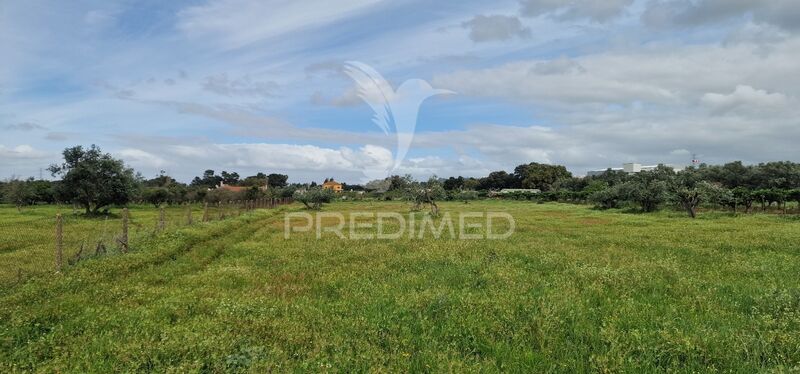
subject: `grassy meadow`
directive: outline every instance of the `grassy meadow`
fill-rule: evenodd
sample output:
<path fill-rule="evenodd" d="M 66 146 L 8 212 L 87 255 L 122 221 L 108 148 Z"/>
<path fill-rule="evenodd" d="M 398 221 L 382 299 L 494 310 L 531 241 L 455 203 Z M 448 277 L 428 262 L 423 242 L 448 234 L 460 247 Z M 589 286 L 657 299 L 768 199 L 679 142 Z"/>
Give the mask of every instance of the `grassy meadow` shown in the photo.
<path fill-rule="evenodd" d="M 54 272 L 55 266 L 55 235 L 56 215 L 61 213 L 63 221 L 63 240 L 64 262 L 74 261 L 83 246 L 85 256 L 95 253 L 98 242 L 102 242 L 110 252 L 116 251 L 119 246 L 115 239 L 122 231 L 121 209 L 112 209 L 109 215 L 88 218 L 84 216 L 82 210 L 73 210 L 72 206 L 41 205 L 25 207 L 20 212 L 14 206 L 0 205 L 0 286 L 6 286 L 28 278 Z M 152 236 L 158 226 L 159 210 L 152 205 L 134 205 L 129 208 L 129 235 L 133 242 L 143 237 Z M 165 206 L 165 231 L 173 231 L 180 227 L 188 225 L 189 211 L 191 209 L 193 222 L 198 223 L 202 220 L 203 205 L 198 204 L 179 206 Z M 209 218 L 213 220 L 219 219 L 219 213 L 230 216 L 236 214 L 236 209 L 229 207 L 220 209 L 212 204 L 209 208 Z"/>
<path fill-rule="evenodd" d="M 299 204 L 245 214 L 237 218 L 173 229 L 159 235 L 141 235 L 133 252 L 83 260 L 60 274 L 46 274 L 52 265 L 52 230 L 55 207 L 41 207 L 19 214 L 10 206 L 0 210 L 0 372 L 264 372 L 268 371 L 373 372 L 576 372 L 620 371 L 743 372 L 800 370 L 800 221 L 790 216 L 758 214 L 744 216 L 707 212 L 694 221 L 677 212 L 642 214 L 596 210 L 583 206 L 520 202 L 482 201 L 469 203 L 441 203 L 442 212 L 507 212 L 516 220 L 516 232 L 507 240 L 462 240 L 432 237 L 391 240 L 344 240 L 328 234 L 317 240 L 315 233 L 295 233 L 284 239 L 284 213 L 302 211 Z M 343 202 L 327 205 L 324 212 L 408 212 L 407 204 L 392 202 Z M 103 220 L 72 217 L 67 226 L 89 234 L 102 229 Z M 154 227 L 156 210 L 143 207 L 131 213 L 144 230 Z M 38 268 L 43 273 L 18 282 L 13 279 L 20 268 Z M 170 213 L 177 217 L 186 215 L 184 206 Z"/>

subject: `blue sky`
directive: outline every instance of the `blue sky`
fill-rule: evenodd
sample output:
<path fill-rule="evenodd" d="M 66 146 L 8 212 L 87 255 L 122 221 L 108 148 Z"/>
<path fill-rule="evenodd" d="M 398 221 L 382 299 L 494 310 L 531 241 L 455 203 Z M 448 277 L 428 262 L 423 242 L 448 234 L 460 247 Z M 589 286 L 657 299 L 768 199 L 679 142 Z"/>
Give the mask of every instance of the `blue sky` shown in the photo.
<path fill-rule="evenodd" d="M 149 177 L 163 170 L 185 181 L 209 168 L 249 175 L 260 171 L 287 173 L 296 183 L 332 177 L 354 183 L 369 180 L 367 170 L 388 165 L 397 153 L 396 144 L 372 122 L 373 110 L 359 97 L 357 87 L 344 70 L 346 61 L 360 61 L 374 68 L 395 88 L 408 79 L 423 79 L 436 88 L 456 91 L 455 95 L 434 96 L 423 102 L 409 154 L 394 174 L 480 176 L 531 161 L 564 164 L 576 174 L 629 162 L 687 164 L 695 153 L 706 162 L 798 160 L 798 96 L 800 92 L 800 10 L 789 0 L 754 1 L 732 0 L 511 0 L 507 1 L 321 0 L 69 1 L 0 1 L 0 178 L 38 176 L 40 170 L 59 160 L 59 152 L 68 146 L 98 144 Z"/>

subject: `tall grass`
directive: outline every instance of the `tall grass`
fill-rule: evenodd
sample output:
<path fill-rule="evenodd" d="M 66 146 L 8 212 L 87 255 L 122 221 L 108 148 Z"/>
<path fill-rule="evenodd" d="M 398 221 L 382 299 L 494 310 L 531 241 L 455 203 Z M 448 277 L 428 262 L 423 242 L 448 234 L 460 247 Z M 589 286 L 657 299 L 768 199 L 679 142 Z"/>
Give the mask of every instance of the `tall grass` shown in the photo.
<path fill-rule="evenodd" d="M 259 212 L 236 219 L 187 228 L 148 239 L 134 253 L 82 262 L 61 275 L 38 278 L 0 293 L 0 371 L 61 371 L 84 372 L 132 371 L 213 372 L 318 371 L 476 371 L 559 372 L 618 371 L 745 372 L 798 370 L 800 363 L 800 284 L 794 280 L 800 272 L 800 230 L 796 220 L 766 215 L 737 216 L 721 215 L 692 221 L 674 213 L 642 214 L 597 211 L 573 205 L 486 201 L 442 204 L 443 211 L 505 211 L 516 217 L 517 231 L 510 239 L 501 241 L 438 239 L 342 240 L 328 234 L 318 241 L 313 233 L 298 233 L 283 239 L 283 209 Z M 326 211 L 408 211 L 401 203 L 332 203 Z"/>

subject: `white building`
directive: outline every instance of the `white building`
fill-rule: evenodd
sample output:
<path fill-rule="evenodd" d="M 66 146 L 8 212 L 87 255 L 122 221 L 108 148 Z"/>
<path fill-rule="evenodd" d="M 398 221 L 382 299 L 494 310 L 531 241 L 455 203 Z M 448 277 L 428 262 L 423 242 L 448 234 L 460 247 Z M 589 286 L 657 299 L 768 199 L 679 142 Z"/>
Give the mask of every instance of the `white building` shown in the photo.
<path fill-rule="evenodd" d="M 636 163 L 625 163 L 622 168 L 612 168 L 601 170 L 595 170 L 587 172 L 587 176 L 594 176 L 601 175 L 608 170 L 617 171 L 623 171 L 630 174 L 638 173 L 644 171 L 651 171 L 658 167 L 658 165 L 643 165 Z M 664 165 L 673 168 L 676 172 L 684 170 L 686 166 L 679 166 L 666 164 Z"/>

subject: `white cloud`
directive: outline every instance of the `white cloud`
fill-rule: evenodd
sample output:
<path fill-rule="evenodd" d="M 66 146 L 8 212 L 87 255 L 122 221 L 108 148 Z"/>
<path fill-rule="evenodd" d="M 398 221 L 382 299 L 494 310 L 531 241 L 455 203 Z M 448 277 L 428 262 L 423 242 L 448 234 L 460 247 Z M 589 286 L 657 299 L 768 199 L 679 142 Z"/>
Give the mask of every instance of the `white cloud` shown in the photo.
<path fill-rule="evenodd" d="M 127 148 L 116 152 L 118 156 L 122 158 L 127 163 L 135 167 L 154 168 L 160 168 L 170 164 L 165 159 L 148 152 L 139 149 Z"/>
<path fill-rule="evenodd" d="M 740 111 L 761 113 L 766 112 L 779 113 L 787 105 L 789 101 L 787 97 L 780 93 L 769 93 L 764 90 L 758 90 L 746 85 L 739 85 L 731 94 L 706 93 L 701 99 L 703 103 L 707 105 L 716 113 L 726 113 L 732 111 Z"/>
<path fill-rule="evenodd" d="M 247 170 L 279 170 L 287 172 L 311 172 L 360 174 L 366 170 L 387 170 L 392 164 L 393 160 L 391 151 L 383 147 L 372 145 L 365 145 L 357 149 L 347 147 L 333 148 L 328 148 L 311 145 L 279 144 L 263 143 L 247 143 L 245 144 L 210 144 L 198 146 L 181 145 L 168 147 L 166 151 L 171 153 L 184 164 L 192 164 L 197 165 L 197 169 L 209 167 L 227 168 Z"/>
<path fill-rule="evenodd" d="M 219 74 L 207 77 L 203 85 L 203 89 L 225 96 L 244 96 L 267 97 L 273 96 L 278 87 L 277 83 L 270 81 L 257 81 L 247 75 L 241 78 L 229 78 L 226 73 Z"/>
<path fill-rule="evenodd" d="M 470 30 L 469 37 L 475 42 L 505 41 L 516 37 L 521 38 L 531 38 L 531 29 L 523 26 L 519 18 L 513 16 L 497 15 L 477 15 L 470 20 L 462 23 L 462 27 L 466 28 Z"/>
<path fill-rule="evenodd" d="M 752 44 L 686 46 L 657 45 L 620 52 L 615 51 L 577 57 L 570 59 L 520 61 L 486 69 L 460 71 L 436 76 L 433 81 L 435 86 L 448 88 L 463 94 L 482 97 L 497 97 L 538 104 L 553 103 L 563 105 L 588 104 L 606 104 L 627 105 L 639 102 L 680 107 L 697 103 L 704 94 L 711 92 L 724 92 L 740 85 L 755 87 L 769 91 L 790 94 L 800 91 L 800 77 L 796 63 L 800 58 L 800 38 L 793 38 L 775 44 L 773 52 L 765 56 Z M 545 74 L 566 71 L 570 74 Z"/>
<path fill-rule="evenodd" d="M 642 16 L 643 22 L 649 25 L 658 27 L 675 26 L 699 26 L 726 21 L 733 19 L 742 19 L 750 16 L 756 23 L 768 23 L 789 30 L 800 30 L 800 8 L 795 0 L 761 0 L 757 1 L 747 0 L 669 0 L 667 1 L 650 1 Z"/>
<path fill-rule="evenodd" d="M 521 13 L 525 16 L 535 17 L 545 14 L 552 14 L 554 18 L 561 20 L 565 20 L 588 19 L 597 22 L 606 22 L 621 15 L 627 7 L 633 3 L 633 0 L 520 0 L 522 8 Z"/>
<path fill-rule="evenodd" d="M 227 47 L 236 48 L 284 34 L 321 26 L 343 19 L 380 2 L 382 0 L 342 0 L 334 2 L 323 0 L 297 1 L 225 0 L 210 0 L 205 4 L 186 8 L 179 13 L 178 28 L 191 37 L 213 40 Z"/>
<path fill-rule="evenodd" d="M 0 145 L 0 158 L 17 159 L 39 159 L 44 158 L 50 155 L 46 152 L 35 149 L 29 145 L 20 145 L 13 147 L 9 148 L 4 145 Z"/>

